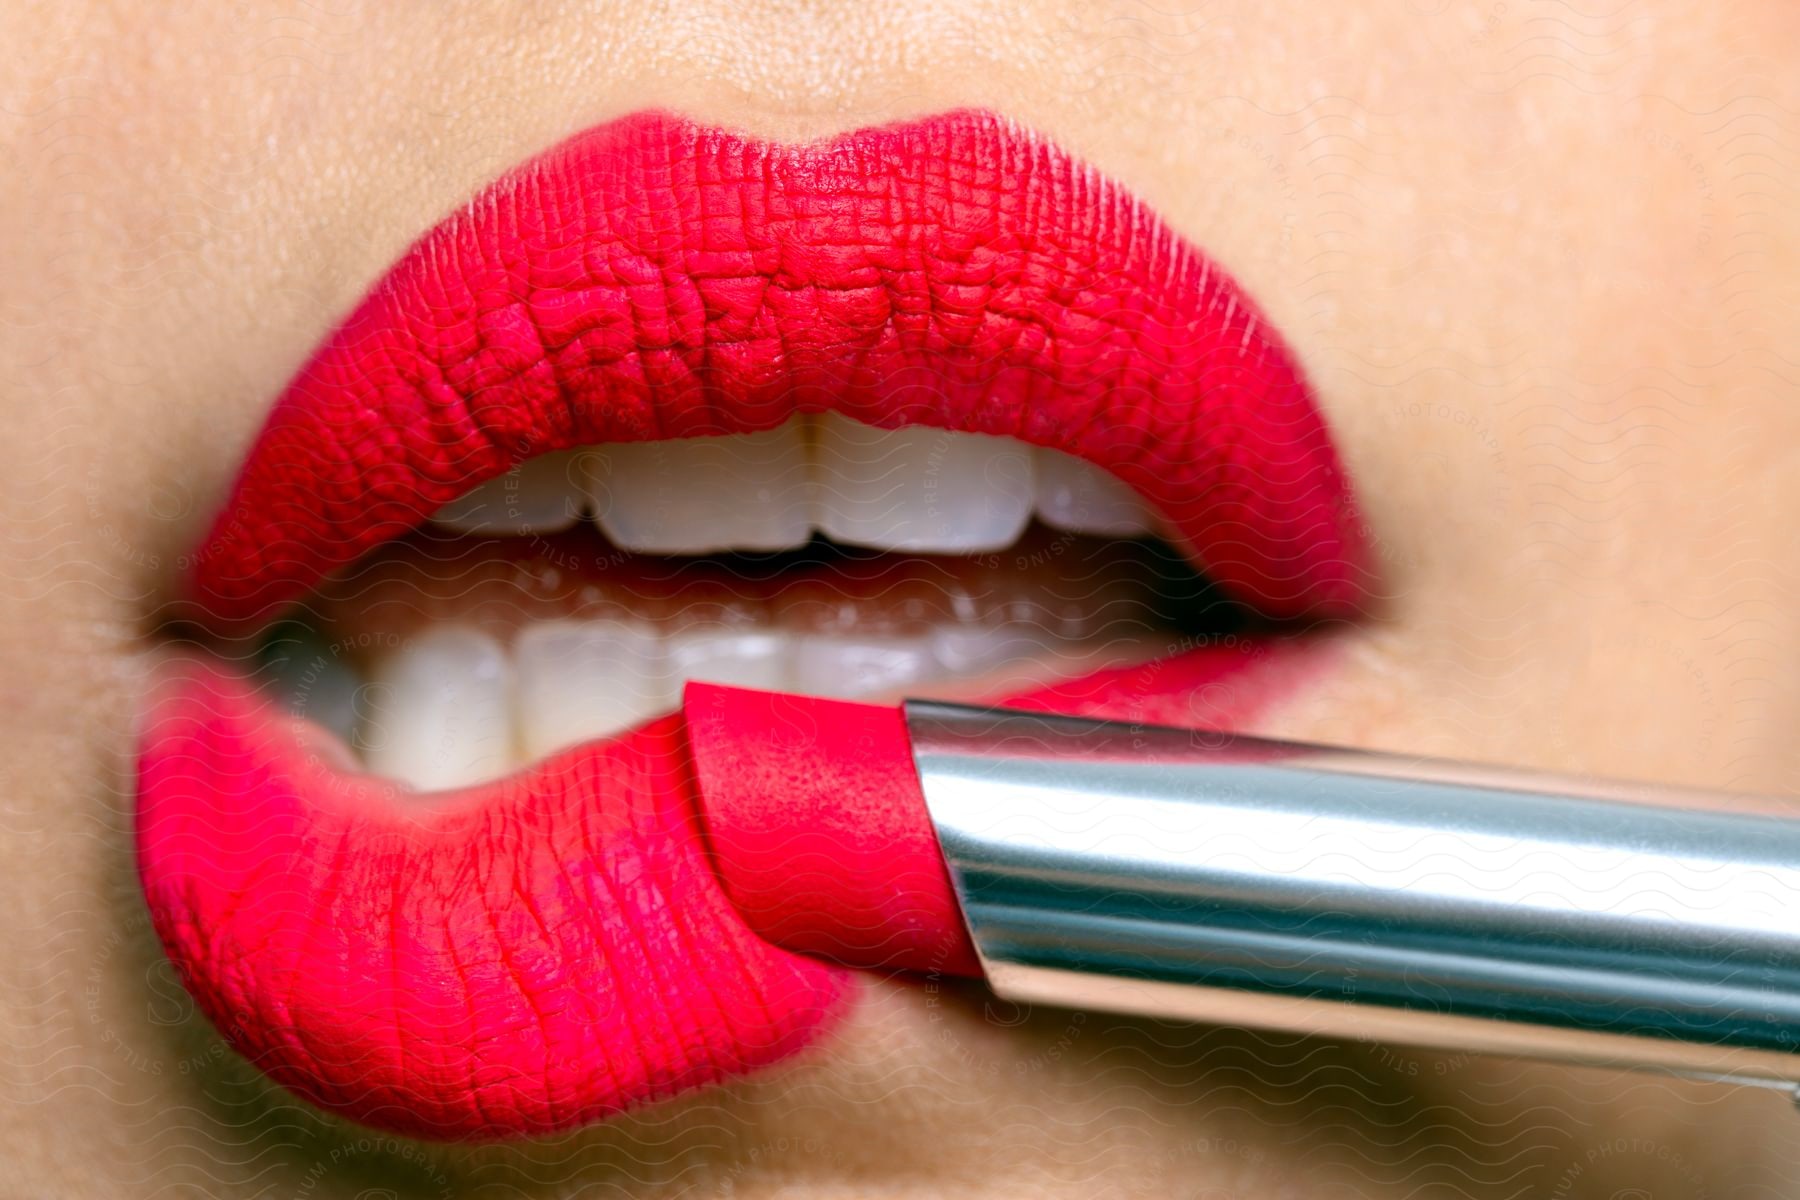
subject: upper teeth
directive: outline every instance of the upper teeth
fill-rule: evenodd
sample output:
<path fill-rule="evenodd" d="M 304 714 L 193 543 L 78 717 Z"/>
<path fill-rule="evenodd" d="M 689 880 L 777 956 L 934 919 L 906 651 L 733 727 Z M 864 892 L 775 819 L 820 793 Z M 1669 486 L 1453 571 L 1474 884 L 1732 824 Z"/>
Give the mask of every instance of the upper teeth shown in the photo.
<path fill-rule="evenodd" d="M 919 427 L 885 431 L 830 414 L 796 418 L 780 428 L 751 434 L 612 445 L 540 457 L 444 506 L 435 521 L 462 532 L 529 534 L 559 531 L 591 513 L 613 544 L 628 551 L 661 554 L 704 554 L 730 550 L 775 551 L 803 546 L 816 530 L 843 544 L 913 552 L 974 553 L 1001 549 L 1013 543 L 1034 512 L 1044 523 L 1063 530 L 1126 537 L 1150 533 L 1154 519 L 1141 500 L 1115 478 L 1088 462 L 1009 439 Z"/>
<path fill-rule="evenodd" d="M 613 445 L 588 455 L 587 494 L 599 525 L 616 546 L 639 553 L 694 554 L 732 550 L 774 551 L 804 545 L 812 534 L 807 446 L 798 423 L 790 423 L 778 429 L 746 435 Z"/>

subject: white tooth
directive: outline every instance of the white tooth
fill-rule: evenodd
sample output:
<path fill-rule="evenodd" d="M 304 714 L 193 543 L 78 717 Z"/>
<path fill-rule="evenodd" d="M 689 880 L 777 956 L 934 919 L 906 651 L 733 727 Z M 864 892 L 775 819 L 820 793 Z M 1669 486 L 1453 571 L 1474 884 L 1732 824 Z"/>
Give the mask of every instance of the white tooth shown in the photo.
<path fill-rule="evenodd" d="M 891 637 L 844 635 L 809 636 L 798 637 L 791 663 L 790 688 L 799 693 L 816 696 L 846 698 L 898 691 L 930 677 L 938 670 L 929 637 Z"/>
<path fill-rule="evenodd" d="M 445 625 L 425 630 L 377 665 L 365 694 L 368 701 L 358 739 L 370 771 L 406 781 L 422 791 L 460 787 L 500 775 L 509 769 L 513 761 L 511 719 L 512 673 L 505 651 L 494 638 L 473 629 Z"/>
<path fill-rule="evenodd" d="M 559 452 L 531 459 L 498 478 L 487 481 L 441 508 L 433 517 L 434 523 L 458 532 L 497 535 L 545 534 L 567 528 L 581 518 L 585 506 L 584 481 L 575 452 Z"/>
<path fill-rule="evenodd" d="M 666 554 L 704 554 L 732 550 L 771 551 L 803 546 L 811 537 L 809 490 L 804 432 L 800 421 L 791 421 L 779 428 L 752 434 L 607 445 L 594 453 L 591 484 L 593 505 L 600 526 L 618 547 L 635 552 Z"/>
<path fill-rule="evenodd" d="M 1012 663 L 1038 657 L 1056 643 L 1040 634 L 1017 627 L 945 626 L 932 631 L 930 638 L 933 659 L 940 674 L 954 676 L 979 674 Z"/>
<path fill-rule="evenodd" d="M 778 633 L 714 630 L 681 634 L 668 639 L 669 673 L 678 682 L 697 680 L 746 687 L 779 690 L 787 685 L 789 660 L 794 650 L 793 640 Z"/>
<path fill-rule="evenodd" d="M 518 738 L 522 755 L 529 760 L 589 739 L 622 731 L 672 707 L 676 697 L 659 638 L 649 626 L 609 620 L 560 620 L 532 623 L 519 630 L 514 651 L 518 675 Z"/>
<path fill-rule="evenodd" d="M 813 464 L 816 526 L 839 543 L 902 551 L 970 553 L 1001 549 L 1013 543 L 1030 518 L 1034 491 L 1030 448 L 1010 439 L 916 427 L 882 431 L 830 412 L 820 417 L 815 429 Z"/>
<path fill-rule="evenodd" d="M 1035 452 L 1036 511 L 1043 523 L 1065 531 L 1114 537 L 1137 537 L 1149 534 L 1155 526 L 1155 516 L 1137 494 L 1119 479 L 1092 463 L 1055 450 L 1039 447 Z"/>

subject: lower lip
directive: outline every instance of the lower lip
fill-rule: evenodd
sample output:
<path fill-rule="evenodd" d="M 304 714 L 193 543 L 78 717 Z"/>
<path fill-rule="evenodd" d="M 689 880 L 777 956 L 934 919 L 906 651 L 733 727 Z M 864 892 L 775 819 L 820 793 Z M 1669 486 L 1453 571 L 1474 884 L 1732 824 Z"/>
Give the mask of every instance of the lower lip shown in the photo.
<path fill-rule="evenodd" d="M 187 658 L 165 671 L 150 709 L 139 756 L 139 868 L 157 933 L 199 1005 L 242 1054 L 299 1095 L 368 1124 L 426 1137 L 472 1139 L 549 1133 L 776 1062 L 813 1043 L 842 1014 L 854 987 L 843 969 L 759 937 L 720 887 L 699 825 L 682 723 L 674 716 L 554 755 L 510 777 L 448 795 L 431 807 L 397 803 L 397 785 L 352 770 L 316 730 L 273 709 L 236 672 Z M 1348 503 L 1324 429 L 1278 344 L 1270 340 L 1221 388 L 1216 407 L 1242 426 L 1196 435 L 1197 408 L 1216 398 L 1164 387 L 1141 362 L 1126 373 L 1150 397 L 1110 434 L 1097 423 L 1078 376 L 1048 380 L 1034 363 L 1002 363 L 1049 388 L 1032 439 L 1101 462 L 1155 498 L 1188 544 L 1211 547 L 1214 573 L 1273 612 L 1349 611 L 1358 593 Z M 348 504 L 342 539 L 309 471 L 356 422 L 343 414 L 390 401 L 355 391 L 368 363 L 343 347 L 381 343 L 385 306 L 409 284 L 384 284 L 283 400 L 198 563 L 192 593 L 219 624 L 241 628 L 334 567 L 416 523 L 459 490 L 506 469 L 489 427 L 453 445 L 417 413 L 418 438 L 366 438 L 368 453 L 421 453 L 419 460 L 361 462 L 363 477 L 403 481 L 406 495 Z M 1320 670 L 1327 643 L 1236 638 L 994 700 L 1050 711 L 1183 726 L 1242 727 Z M 965 114 L 893 134 L 865 134 L 869 154 L 911 153 L 918 168 L 968 170 L 1006 175 L 1025 147 L 1061 170 L 1053 151 Z M 629 437 L 623 405 L 597 406 L 573 426 L 530 435 L 532 452 Z M 705 434 L 779 422 L 748 369 L 728 401 L 738 425 L 715 430 L 701 413 L 663 414 Z M 1132 282 L 1148 290 L 1167 252 L 1195 288 L 1220 287 L 1186 248 L 1165 246 Z M 978 432 L 1019 434 L 1020 415 L 995 405 L 963 422 Z M 1261 437 L 1284 450 L 1262 476 L 1235 459 Z M 861 415 L 895 424 L 905 396 L 861 397 Z M 1236 307 L 1240 326 L 1206 335 L 1241 352 L 1259 323 Z M 428 282 L 436 250 L 426 243 L 396 274 Z M 1132 207 L 1121 245 L 1165 237 Z M 892 377 L 927 382 L 920 362 L 901 354 Z M 1145 319 L 1187 321 L 1191 295 Z M 654 124 L 624 139 L 635 148 L 667 132 Z M 838 377 L 825 368 L 809 378 L 814 392 Z M 1172 484 L 1164 461 L 1172 453 L 1186 474 Z M 832 329 L 858 313 L 820 311 Z"/>
<path fill-rule="evenodd" d="M 795 951 L 764 940 L 731 902 L 709 864 L 679 715 L 553 756 L 518 774 L 445 797 L 429 809 L 405 801 L 394 783 L 358 772 L 309 723 L 287 716 L 231 671 L 189 659 L 164 668 L 141 742 L 137 854 L 155 927 L 198 1004 L 239 1052 L 294 1093 L 365 1124 L 436 1139 L 486 1140 L 562 1130 L 785 1059 L 829 1032 L 854 993 L 847 971 L 804 953 L 831 949 L 802 940 Z M 1236 729 L 1316 675 L 1328 660 L 1330 643 L 1232 639 L 1150 663 L 1112 669 L 1007 698 L 1016 707 L 1157 723 Z"/>

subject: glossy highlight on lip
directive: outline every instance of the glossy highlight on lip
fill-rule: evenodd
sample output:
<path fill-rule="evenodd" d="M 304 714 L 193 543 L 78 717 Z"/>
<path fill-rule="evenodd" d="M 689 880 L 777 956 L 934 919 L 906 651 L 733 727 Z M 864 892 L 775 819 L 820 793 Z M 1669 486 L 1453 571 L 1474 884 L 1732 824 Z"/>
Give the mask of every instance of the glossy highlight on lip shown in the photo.
<path fill-rule="evenodd" d="M 803 145 L 769 144 L 651 112 L 588 131 L 504 178 L 419 240 L 319 350 L 278 400 L 183 584 L 188 607 L 206 629 L 240 633 L 469 488 L 534 455 L 591 443 L 747 432 L 776 426 L 797 412 L 835 411 L 878 426 L 917 424 L 1009 436 L 1076 454 L 1113 471 L 1152 501 L 1217 583 L 1270 615 L 1354 613 L 1363 588 L 1354 507 L 1323 423 L 1288 350 L 1231 280 L 1118 187 L 1037 137 L 989 114 L 960 112 Z M 205 1012 L 245 1056 L 301 1095 L 360 1121 L 424 1136 L 485 1139 L 559 1130 L 786 1058 L 827 1030 L 851 993 L 842 969 L 764 940 L 709 870 L 678 716 L 578 747 L 421 813 L 396 807 L 391 784 L 347 771 L 224 667 L 184 660 L 162 680 L 144 729 L 139 766 L 139 866 L 151 914 L 166 949 Z M 1041 707 L 1171 723 L 1241 724 L 1259 710 L 1294 655 L 1243 644 L 1070 682 L 1020 700 Z"/>

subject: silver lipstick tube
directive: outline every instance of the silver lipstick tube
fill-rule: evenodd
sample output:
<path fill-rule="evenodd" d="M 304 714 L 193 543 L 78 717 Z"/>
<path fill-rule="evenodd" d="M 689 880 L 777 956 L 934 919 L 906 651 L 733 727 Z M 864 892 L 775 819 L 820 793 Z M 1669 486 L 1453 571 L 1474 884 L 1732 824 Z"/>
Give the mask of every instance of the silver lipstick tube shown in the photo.
<path fill-rule="evenodd" d="M 1792 1087 L 1800 1069 L 1800 821 L 1772 799 L 1594 783 L 1539 774 L 1224 735 L 912 701 L 904 707 L 927 806 L 990 987 L 1016 1001 L 1449 1049 L 1639 1067 Z"/>

